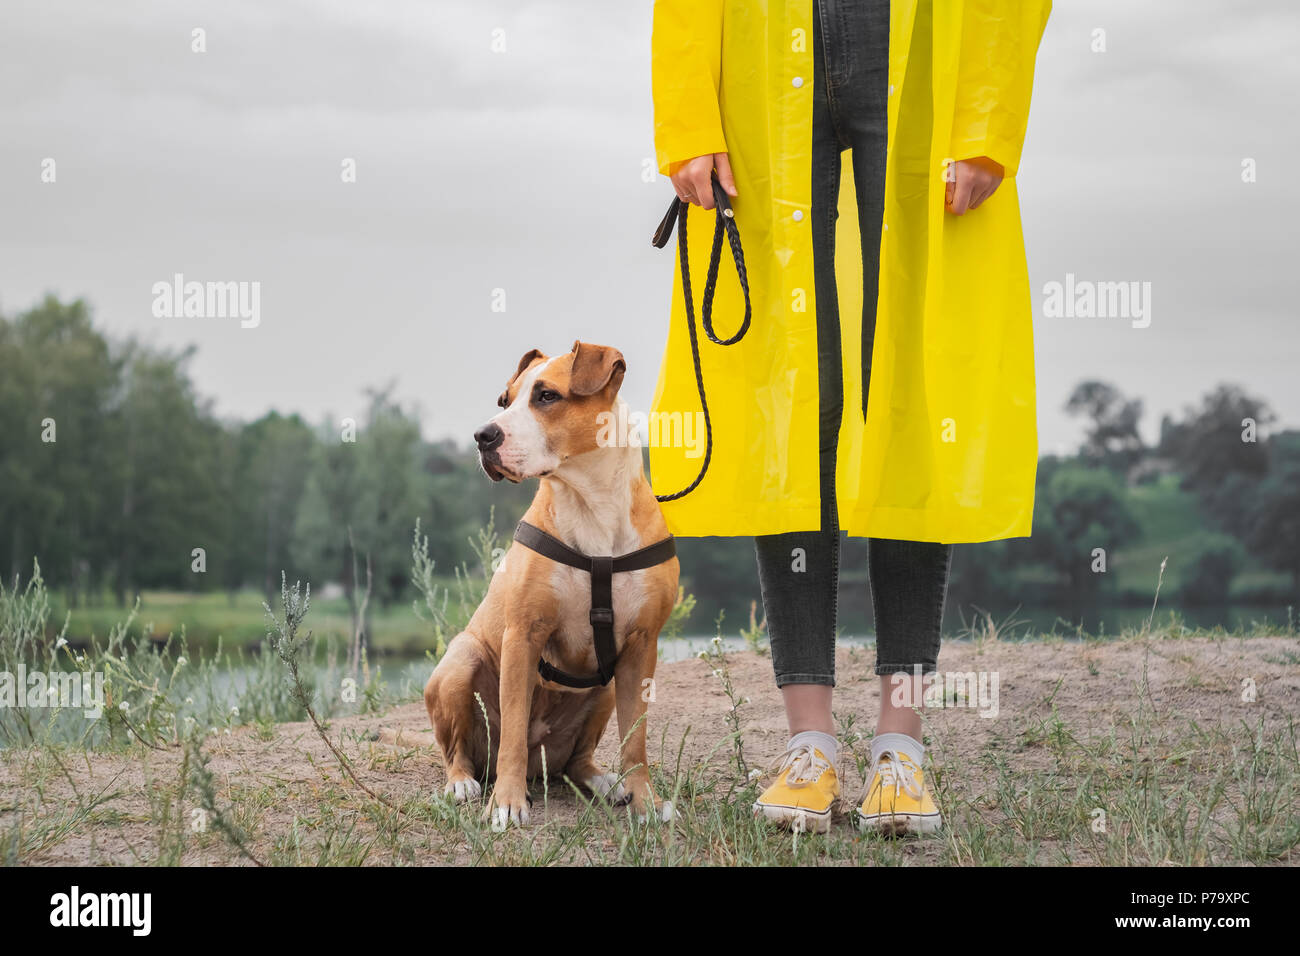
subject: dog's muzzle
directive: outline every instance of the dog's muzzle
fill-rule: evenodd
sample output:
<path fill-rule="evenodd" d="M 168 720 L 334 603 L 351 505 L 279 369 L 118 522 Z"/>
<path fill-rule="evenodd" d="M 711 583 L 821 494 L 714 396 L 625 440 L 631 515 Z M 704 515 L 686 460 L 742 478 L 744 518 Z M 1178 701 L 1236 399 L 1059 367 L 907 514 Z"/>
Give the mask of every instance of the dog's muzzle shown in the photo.
<path fill-rule="evenodd" d="M 493 422 L 489 422 L 474 432 L 474 439 L 478 448 L 482 467 L 491 480 L 499 481 L 503 478 L 508 478 L 512 481 L 517 480 L 502 470 L 498 450 L 504 441 L 504 432 L 499 425 Z"/>

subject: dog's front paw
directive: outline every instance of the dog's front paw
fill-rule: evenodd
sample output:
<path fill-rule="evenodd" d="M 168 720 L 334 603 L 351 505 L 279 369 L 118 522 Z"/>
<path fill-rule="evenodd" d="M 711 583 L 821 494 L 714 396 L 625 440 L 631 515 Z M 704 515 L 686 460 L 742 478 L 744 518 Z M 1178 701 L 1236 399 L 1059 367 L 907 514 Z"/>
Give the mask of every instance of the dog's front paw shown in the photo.
<path fill-rule="evenodd" d="M 502 831 L 511 825 L 525 826 L 530 823 L 530 801 L 524 781 L 504 781 L 499 779 L 494 787 L 492 797 L 488 804 L 487 811 L 493 830 Z"/>
<path fill-rule="evenodd" d="M 619 804 L 627 799 L 627 794 L 618 774 L 612 773 L 595 774 L 583 782 L 589 790 L 613 804 Z"/>
<path fill-rule="evenodd" d="M 452 796 L 457 804 L 478 799 L 482 793 L 482 788 L 478 780 L 471 777 L 462 778 L 449 780 L 445 788 L 445 794 Z"/>
<path fill-rule="evenodd" d="M 648 813 L 644 810 L 636 811 L 636 819 L 638 823 L 646 823 L 651 814 L 660 822 L 668 822 L 674 819 L 676 815 L 672 802 L 668 800 L 661 800 L 657 807 L 651 806 Z"/>
<path fill-rule="evenodd" d="M 632 784 L 630 801 L 634 817 L 638 823 L 644 823 L 652 816 L 660 822 L 667 822 L 675 818 L 675 812 L 671 801 L 661 799 L 655 794 L 647 781 L 639 784 Z"/>

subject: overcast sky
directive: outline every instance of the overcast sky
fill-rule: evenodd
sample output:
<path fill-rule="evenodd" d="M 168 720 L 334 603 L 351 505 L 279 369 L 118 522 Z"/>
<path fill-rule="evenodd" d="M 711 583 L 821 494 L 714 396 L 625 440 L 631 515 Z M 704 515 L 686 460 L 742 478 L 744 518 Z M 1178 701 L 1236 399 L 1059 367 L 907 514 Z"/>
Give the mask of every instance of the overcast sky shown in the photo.
<path fill-rule="evenodd" d="M 271 408 L 319 419 L 363 413 L 365 388 L 393 381 L 403 403 L 420 411 L 426 435 L 462 440 L 493 412 L 502 382 L 528 347 L 565 352 L 576 337 L 618 346 L 628 358 L 625 396 L 637 409 L 648 406 L 668 324 L 672 258 L 647 242 L 672 192 L 665 179 L 643 175 L 653 151 L 649 83 L 650 1 L 363 0 L 4 0 L 0 5 L 0 311 L 12 316 L 48 291 L 89 300 L 100 329 L 164 346 L 198 345 L 192 376 L 221 415 L 252 419 Z M 1038 58 L 1033 110 L 1019 178 L 1035 311 L 1041 447 L 1046 452 L 1073 448 L 1081 428 L 1060 409 L 1073 384 L 1098 377 L 1146 400 L 1146 437 L 1155 438 L 1161 413 L 1179 411 L 1219 382 L 1240 383 L 1272 404 L 1286 426 L 1300 427 L 1300 338 L 1296 330 L 1300 242 L 1296 240 L 1300 3 L 1222 0 L 1057 0 Z M 245 330 L 237 319 L 155 318 L 152 285 L 177 273 L 192 279 L 261 282 L 261 324 Z M 1127 319 L 1047 318 L 1040 290 L 1069 273 L 1083 280 L 1151 282 L 1151 325 L 1135 329 Z M 341 162 L 356 159 L 357 183 L 340 182 Z M 195 27 L 206 30 L 207 53 L 190 52 Z M 44 159 L 56 160 L 57 182 L 40 182 Z M 506 289 L 507 312 L 491 311 L 495 288 Z M 1242 183 L 1242 161 L 1256 162 L 1257 182 Z M 1104 28 L 1106 52 L 1092 52 L 1095 29 Z"/>

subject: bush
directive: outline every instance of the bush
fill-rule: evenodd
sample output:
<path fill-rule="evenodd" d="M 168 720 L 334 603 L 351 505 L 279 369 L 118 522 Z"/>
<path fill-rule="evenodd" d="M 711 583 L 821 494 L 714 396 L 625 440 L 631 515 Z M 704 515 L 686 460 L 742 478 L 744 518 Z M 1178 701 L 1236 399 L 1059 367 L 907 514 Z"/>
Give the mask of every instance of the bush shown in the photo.
<path fill-rule="evenodd" d="M 1180 595 L 1182 602 L 1190 604 L 1219 604 L 1227 602 L 1232 581 L 1246 560 L 1244 550 L 1238 539 L 1228 535 L 1216 533 L 1207 536 L 1192 554 L 1183 577 Z"/>

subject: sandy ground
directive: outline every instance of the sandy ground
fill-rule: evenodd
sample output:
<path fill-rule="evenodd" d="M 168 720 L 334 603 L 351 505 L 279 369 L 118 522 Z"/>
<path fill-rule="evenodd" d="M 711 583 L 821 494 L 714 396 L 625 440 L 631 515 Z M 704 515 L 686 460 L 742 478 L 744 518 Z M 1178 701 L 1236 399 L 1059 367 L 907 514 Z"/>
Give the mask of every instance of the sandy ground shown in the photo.
<path fill-rule="evenodd" d="M 986 718 L 970 705 L 929 711 L 930 753 L 938 766 L 976 767 L 981 751 L 1021 740 L 1027 729 L 1058 716 L 1081 741 L 1110 734 L 1136 710 L 1143 680 L 1149 689 L 1149 706 L 1162 718 L 1212 727 L 1264 721 L 1267 729 L 1281 727 L 1300 713 L 1300 643 L 1289 637 L 1139 640 L 1100 644 L 1058 643 L 946 643 L 939 670 L 998 674 L 998 716 Z M 257 791 L 254 846 L 264 850 L 277 835 L 319 819 L 324 795 L 339 807 L 340 789 L 355 792 L 310 724 L 284 724 L 266 741 L 251 726 L 209 739 L 206 748 L 224 800 Z M 178 778 L 180 752 L 138 749 L 134 753 L 76 756 L 63 762 L 82 795 L 106 788 L 121 791 L 111 808 L 24 861 L 33 864 L 130 863 L 155 857 L 159 828 L 149 812 L 160 782 L 172 786 Z M 378 715 L 335 719 L 329 729 L 369 786 L 395 801 L 440 794 L 444 781 L 422 703 L 414 702 Z M 725 766 L 732 751 L 717 747 L 730 703 L 709 661 L 697 659 L 659 665 L 656 698 L 649 715 L 650 761 L 672 768 L 685 735 L 685 760 Z M 744 652 L 727 655 L 728 667 L 738 692 L 751 700 L 741 708 L 745 754 L 751 766 L 764 767 L 785 747 L 786 728 L 768 657 Z M 879 694 L 872 649 L 842 649 L 838 658 L 837 716 L 856 714 L 859 732 L 872 730 Z M 12 827 L 14 806 L 31 801 L 31 793 L 18 791 L 23 754 L 11 752 L 0 757 L 0 829 Z M 241 862 L 228 845 L 216 838 L 196 841 L 183 860 L 197 865 Z M 546 820 L 576 820 L 579 806 L 573 795 L 552 784 Z M 1056 760 L 1048 747 L 1009 746 L 1010 758 L 1029 768 Z M 45 772 L 41 784 L 46 802 L 71 799 L 70 785 L 61 772 Z M 841 753 L 840 772 L 846 799 L 856 799 L 863 784 L 851 756 Z M 601 743 L 598 757 L 610 764 L 618 741 L 612 723 Z M 1254 681 L 1255 701 L 1243 701 L 1243 681 Z M 965 781 L 976 796 L 984 781 Z M 411 862 L 453 862 L 432 856 Z"/>

